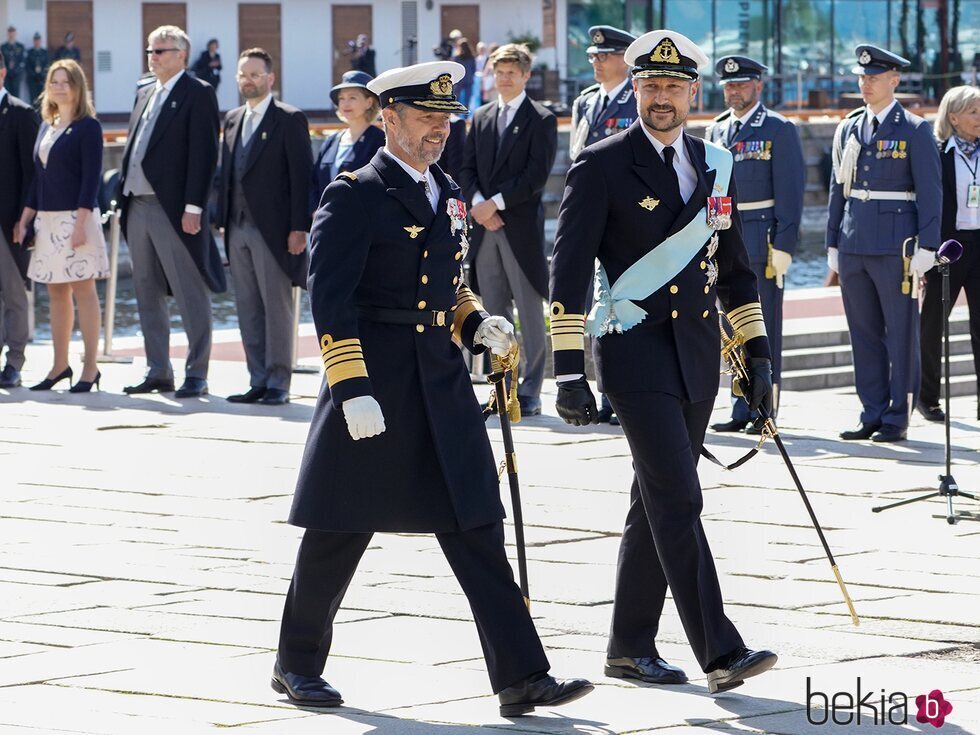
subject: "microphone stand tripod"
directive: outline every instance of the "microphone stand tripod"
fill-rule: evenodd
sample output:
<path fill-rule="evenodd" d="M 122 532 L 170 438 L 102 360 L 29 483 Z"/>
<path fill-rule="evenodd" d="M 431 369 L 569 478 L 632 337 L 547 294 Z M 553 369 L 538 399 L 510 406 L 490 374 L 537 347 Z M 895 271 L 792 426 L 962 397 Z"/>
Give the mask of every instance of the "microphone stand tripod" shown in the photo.
<path fill-rule="evenodd" d="M 945 474 L 939 475 L 940 484 L 938 490 L 924 495 L 872 508 L 874 513 L 938 497 L 944 497 L 947 505 L 946 522 L 952 526 L 958 520 L 953 507 L 953 498 L 960 496 L 973 500 L 978 500 L 976 496 L 966 492 L 960 491 L 957 483 L 951 472 L 950 404 L 950 363 L 949 340 L 949 318 L 951 309 L 949 279 L 950 261 L 940 257 L 938 267 L 942 276 L 942 304 L 944 316 L 943 332 L 944 352 L 945 420 Z"/>

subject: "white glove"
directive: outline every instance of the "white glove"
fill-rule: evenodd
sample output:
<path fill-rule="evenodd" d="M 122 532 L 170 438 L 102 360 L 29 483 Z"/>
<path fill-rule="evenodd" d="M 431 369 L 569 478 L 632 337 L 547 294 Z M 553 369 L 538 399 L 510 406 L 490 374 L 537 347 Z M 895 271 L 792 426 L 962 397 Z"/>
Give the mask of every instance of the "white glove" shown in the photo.
<path fill-rule="evenodd" d="M 832 272 L 837 273 L 839 272 L 839 255 L 837 247 L 828 247 L 827 252 L 827 263 L 828 267 Z"/>
<path fill-rule="evenodd" d="M 911 259 L 910 268 L 918 277 L 922 277 L 929 270 L 936 265 L 936 251 L 921 248 L 917 248 Z"/>
<path fill-rule="evenodd" d="M 792 254 L 775 248 L 772 251 L 771 261 L 775 276 L 777 287 L 783 288 L 783 282 L 784 276 L 788 271 L 792 262 Z"/>
<path fill-rule="evenodd" d="M 360 396 L 343 401 L 342 407 L 350 435 L 354 441 L 378 435 L 386 430 L 384 418 L 380 406 L 372 396 Z"/>
<path fill-rule="evenodd" d="M 477 328 L 474 341 L 490 349 L 493 354 L 503 356 L 507 354 L 514 340 L 514 327 L 508 320 L 500 316 L 488 316 Z"/>

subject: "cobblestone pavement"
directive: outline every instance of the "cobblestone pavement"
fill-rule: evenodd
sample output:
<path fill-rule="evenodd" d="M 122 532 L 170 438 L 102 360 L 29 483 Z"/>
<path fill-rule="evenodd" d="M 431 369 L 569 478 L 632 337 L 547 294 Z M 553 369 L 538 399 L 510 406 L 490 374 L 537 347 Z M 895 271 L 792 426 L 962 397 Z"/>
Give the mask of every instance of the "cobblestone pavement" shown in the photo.
<path fill-rule="evenodd" d="M 342 691 L 347 705 L 328 714 L 294 708 L 268 687 L 280 612 L 300 532 L 284 523 L 320 376 L 296 375 L 292 404 L 279 408 L 233 406 L 222 397 L 246 387 L 245 366 L 236 362 L 213 362 L 210 398 L 178 402 L 170 396 L 125 397 L 120 389 L 142 375 L 140 358 L 134 365 L 105 365 L 102 394 L 0 392 L 0 733 L 195 734 L 199 732 L 455 735 L 459 733 L 679 733 L 691 731 L 785 733 L 938 732 L 931 724 L 916 723 L 915 696 L 939 689 L 954 708 L 939 733 L 980 733 L 980 503 L 958 499 L 959 524 L 947 525 L 941 500 L 873 515 L 871 506 L 934 489 L 943 461 L 942 428 L 914 418 L 907 444 L 840 443 L 836 432 L 857 422 L 857 398 L 843 391 L 784 394 L 781 427 L 862 619 L 853 628 L 825 557 L 786 469 L 770 443 L 751 463 L 729 474 L 703 464 L 704 522 L 720 573 L 727 609 L 750 645 L 779 652 L 777 669 L 728 694 L 710 697 L 670 602 L 661 625 L 660 652 L 691 675 L 691 684 L 671 688 L 637 685 L 601 675 L 616 556 L 631 476 L 628 448 L 618 428 L 572 429 L 553 414 L 554 385 L 546 386 L 545 413 L 515 426 L 527 531 L 533 614 L 557 675 L 592 677 L 597 690 L 573 705 L 510 721 L 498 717 L 469 610 L 433 537 L 376 534 L 347 595 L 325 677 Z M 980 433 L 972 396 L 952 403 L 953 473 L 964 490 L 980 490 Z M 708 436 L 711 449 L 729 461 L 752 445 L 748 437 Z M 30 348 L 26 383 L 42 378 L 51 350 L 43 345 Z M 906 711 L 891 706 L 908 696 L 908 726 L 881 723 L 905 719 Z M 499 455 L 499 432 L 493 421 L 487 427 Z M 857 712 L 846 704 L 871 692 Z M 721 396 L 714 419 L 724 416 L 727 400 Z"/>

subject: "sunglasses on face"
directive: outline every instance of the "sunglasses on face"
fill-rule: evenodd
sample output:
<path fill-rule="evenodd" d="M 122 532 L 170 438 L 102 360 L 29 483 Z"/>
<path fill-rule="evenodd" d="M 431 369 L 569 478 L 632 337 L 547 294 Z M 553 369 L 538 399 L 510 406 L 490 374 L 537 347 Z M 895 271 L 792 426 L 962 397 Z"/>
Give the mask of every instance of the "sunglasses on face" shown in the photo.
<path fill-rule="evenodd" d="M 154 55 L 159 56 L 165 53 L 175 51 L 181 50 L 177 48 L 160 48 L 156 49 L 152 48 L 146 48 L 146 55 Z"/>

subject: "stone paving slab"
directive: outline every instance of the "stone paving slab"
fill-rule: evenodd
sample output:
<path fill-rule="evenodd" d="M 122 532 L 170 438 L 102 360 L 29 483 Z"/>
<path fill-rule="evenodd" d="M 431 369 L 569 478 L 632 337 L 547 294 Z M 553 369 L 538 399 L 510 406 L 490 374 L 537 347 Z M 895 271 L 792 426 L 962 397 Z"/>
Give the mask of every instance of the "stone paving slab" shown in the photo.
<path fill-rule="evenodd" d="M 554 384 L 545 384 L 545 414 L 515 426 L 535 621 L 557 674 L 592 676 L 597 691 L 576 703 L 532 718 L 500 719 L 489 686 L 471 613 L 434 539 L 423 535 L 375 535 L 346 597 L 326 675 L 344 694 L 347 705 L 329 714 L 294 708 L 268 687 L 281 608 L 301 532 L 284 523 L 320 376 L 295 375 L 293 404 L 277 409 L 229 405 L 222 396 L 240 389 L 245 368 L 234 361 L 212 363 L 212 397 L 182 403 L 169 396 L 130 398 L 117 393 L 143 370 L 136 365 L 103 365 L 105 394 L 0 392 L 0 733 L 195 733 L 227 730 L 271 734 L 460 735 L 464 733 L 677 734 L 695 730 L 781 733 L 888 732 L 881 728 L 810 725 L 806 715 L 806 683 L 853 691 L 857 677 L 889 692 L 941 688 L 955 708 L 941 733 L 980 733 L 980 571 L 980 506 L 959 500 L 960 524 L 947 526 L 941 500 L 874 515 L 871 506 L 931 490 L 942 467 L 942 429 L 913 417 L 909 443 L 887 447 L 839 442 L 836 432 L 855 423 L 858 402 L 848 391 L 784 394 L 781 415 L 786 440 L 863 621 L 852 627 L 822 549 L 781 459 L 770 444 L 746 467 L 726 473 L 703 462 L 704 523 L 721 579 L 726 609 L 750 645 L 771 647 L 781 655 L 775 670 L 724 696 L 709 697 L 671 599 L 666 604 L 657 639 L 661 654 L 689 671 L 690 685 L 661 689 L 602 676 L 616 559 L 632 474 L 626 442 L 616 427 L 572 429 L 553 415 Z M 975 421 L 975 397 L 953 400 L 954 473 L 963 489 L 980 488 L 980 428 Z M 754 445 L 751 437 L 708 435 L 709 446 L 727 461 Z M 29 348 L 30 371 L 51 359 L 44 345 Z M 494 449 L 501 452 L 498 426 L 487 423 Z M 725 416 L 728 398 L 721 395 L 713 421 Z M 508 556 L 516 560 L 512 529 L 507 526 Z M 932 726 L 915 724 L 902 732 L 931 732 Z"/>

